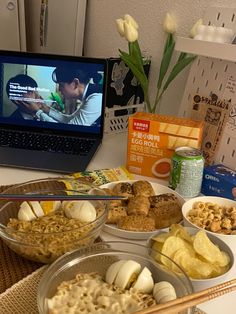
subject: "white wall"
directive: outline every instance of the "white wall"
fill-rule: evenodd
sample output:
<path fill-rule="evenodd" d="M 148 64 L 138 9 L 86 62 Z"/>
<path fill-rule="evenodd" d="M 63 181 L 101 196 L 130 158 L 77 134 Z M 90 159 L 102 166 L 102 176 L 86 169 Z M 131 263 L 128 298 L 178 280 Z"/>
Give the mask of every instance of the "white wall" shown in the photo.
<path fill-rule="evenodd" d="M 163 46 L 165 39 L 165 33 L 163 32 L 162 25 L 165 14 L 168 12 L 172 13 L 175 17 L 178 25 L 177 34 L 181 36 L 188 36 L 190 30 L 192 26 L 199 18 L 203 17 L 206 7 L 211 6 L 219 6 L 236 7 L 236 0 L 88 0 L 85 38 L 85 48 L 84 52 L 86 56 L 107 57 L 114 57 L 118 56 L 118 48 L 125 50 L 127 49 L 127 44 L 124 39 L 119 36 L 116 30 L 115 19 L 121 17 L 127 13 L 133 16 L 137 21 L 140 27 L 139 36 L 140 47 L 152 56 L 152 62 L 150 76 L 150 96 L 154 98 L 156 79 L 159 69 Z M 173 114 L 177 114 L 182 97 L 185 83 L 187 78 L 188 70 L 185 70 L 169 87 L 167 92 L 162 99 L 161 109 L 161 113 Z"/>

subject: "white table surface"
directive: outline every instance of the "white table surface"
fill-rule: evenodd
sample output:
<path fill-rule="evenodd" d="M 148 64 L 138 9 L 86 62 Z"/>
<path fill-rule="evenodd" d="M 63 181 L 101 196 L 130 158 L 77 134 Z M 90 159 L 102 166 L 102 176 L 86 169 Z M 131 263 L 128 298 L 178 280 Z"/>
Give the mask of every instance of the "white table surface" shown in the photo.
<path fill-rule="evenodd" d="M 102 145 L 88 166 L 87 170 L 91 170 L 109 168 L 118 167 L 126 164 L 126 155 L 127 133 L 121 133 L 119 134 L 105 135 Z M 25 181 L 49 177 L 55 177 L 63 175 L 59 173 L 39 171 L 8 167 L 0 167 L 0 185 L 5 185 L 24 182 Z M 236 293 L 233 292 L 226 295 L 197 306 L 208 314 L 231 314 L 236 313 Z M 107 233 L 103 232 L 101 237 L 105 240 L 125 240 L 111 235 Z M 226 280 L 236 277 L 236 264 Z M 149 178 L 150 181 L 154 181 L 163 184 L 164 182 L 153 178 Z M 141 244 L 145 244 L 145 241 L 133 241 Z M 142 178 L 136 175 L 137 179 Z"/>

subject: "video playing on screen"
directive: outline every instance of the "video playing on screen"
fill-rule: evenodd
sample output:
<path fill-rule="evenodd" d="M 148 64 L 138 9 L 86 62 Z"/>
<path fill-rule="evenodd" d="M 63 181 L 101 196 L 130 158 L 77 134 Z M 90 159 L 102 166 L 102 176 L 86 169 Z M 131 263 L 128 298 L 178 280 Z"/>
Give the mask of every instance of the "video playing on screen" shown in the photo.
<path fill-rule="evenodd" d="M 6 57 L 0 58 L 1 70 L 1 92 L 0 121 L 4 123 L 14 123 L 17 125 L 28 125 L 42 127 L 44 126 L 58 129 L 75 130 L 88 127 L 89 131 L 97 133 L 100 128 L 101 120 L 103 95 L 104 73 L 104 66 L 103 64 L 46 60 L 36 60 L 30 63 L 25 60 L 17 59 L 13 60 Z"/>

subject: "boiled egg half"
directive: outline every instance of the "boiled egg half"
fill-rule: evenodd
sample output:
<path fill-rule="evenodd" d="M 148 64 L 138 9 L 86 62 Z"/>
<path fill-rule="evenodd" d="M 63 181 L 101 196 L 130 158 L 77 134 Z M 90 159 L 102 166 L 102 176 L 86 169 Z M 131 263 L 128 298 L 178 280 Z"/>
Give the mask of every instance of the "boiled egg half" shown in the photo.
<path fill-rule="evenodd" d="M 27 221 L 31 221 L 39 217 L 41 217 L 50 213 L 60 208 L 62 202 L 58 201 L 44 201 L 40 202 L 36 201 L 25 201 L 21 203 L 20 208 L 18 212 L 18 219 L 20 220 Z"/>
<path fill-rule="evenodd" d="M 36 219 L 37 217 L 29 203 L 25 201 L 21 203 L 20 208 L 18 212 L 18 219 L 24 221 L 30 221 Z"/>
<path fill-rule="evenodd" d="M 147 267 L 142 268 L 140 264 L 135 261 L 131 260 L 121 260 L 112 264 L 111 264 L 106 273 L 105 279 L 108 284 L 114 284 L 118 287 L 124 289 L 128 289 L 132 287 L 135 289 L 144 293 L 148 293 L 152 292 L 154 286 L 154 282 L 151 273 Z"/>
<path fill-rule="evenodd" d="M 63 208 L 66 216 L 69 218 L 79 219 L 82 222 L 88 222 L 88 223 L 93 221 L 96 219 L 97 213 L 95 208 L 91 202 L 87 201 L 67 201 L 64 203 L 63 201 Z"/>
<path fill-rule="evenodd" d="M 49 214 L 50 213 L 59 210 L 61 206 L 61 202 L 59 201 L 41 201 L 40 204 L 42 208 L 45 215 Z"/>
<path fill-rule="evenodd" d="M 172 300 L 176 299 L 176 293 L 175 289 L 172 285 L 172 284 L 166 281 L 162 281 L 155 284 L 153 290 L 153 295 L 157 303 L 165 303 Z"/>

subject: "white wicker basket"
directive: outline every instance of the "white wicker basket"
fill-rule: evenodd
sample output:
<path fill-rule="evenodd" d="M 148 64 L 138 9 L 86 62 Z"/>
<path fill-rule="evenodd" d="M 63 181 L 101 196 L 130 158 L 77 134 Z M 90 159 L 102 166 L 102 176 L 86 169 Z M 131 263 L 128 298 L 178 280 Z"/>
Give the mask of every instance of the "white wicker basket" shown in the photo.
<path fill-rule="evenodd" d="M 105 116 L 104 133 L 106 134 L 126 132 L 128 129 L 128 119 L 130 115 L 138 111 L 144 111 L 145 106 L 143 102 L 142 104 L 129 105 L 125 106 L 115 106 L 112 108 L 106 108 L 105 112 Z"/>

